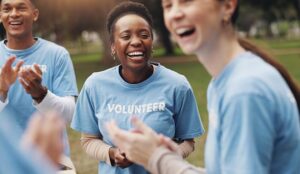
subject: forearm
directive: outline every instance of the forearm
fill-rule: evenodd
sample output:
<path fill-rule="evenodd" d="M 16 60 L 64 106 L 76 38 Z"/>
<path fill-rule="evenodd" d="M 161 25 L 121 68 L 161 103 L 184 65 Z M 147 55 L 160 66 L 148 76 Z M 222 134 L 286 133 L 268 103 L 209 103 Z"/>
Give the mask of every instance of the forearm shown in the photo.
<path fill-rule="evenodd" d="M 179 145 L 178 149 L 179 153 L 183 158 L 187 158 L 194 150 L 195 149 L 194 144 L 195 146 L 195 142 L 192 138 L 191 140 L 185 140 L 180 144 Z"/>
<path fill-rule="evenodd" d="M 34 104 L 33 104 L 36 108 L 38 110 L 43 113 L 53 109 L 54 110 L 61 114 L 64 119 L 67 123 L 70 123 L 72 119 L 73 113 L 74 115 L 75 103 L 75 97 L 71 96 L 61 97 L 54 94 L 52 92 L 48 90 L 47 94 L 43 100 L 39 103 L 34 102 Z"/>
<path fill-rule="evenodd" d="M 162 173 L 167 174 L 197 174 L 202 173 L 202 171 L 196 167 L 188 163 L 182 159 L 182 157 L 175 153 L 163 147 L 160 147 L 156 149 L 156 150 L 150 158 L 148 163 L 147 170 L 154 174 L 158 174 Z"/>
<path fill-rule="evenodd" d="M 111 147 L 100 139 L 99 137 L 93 135 L 83 134 L 82 133 L 81 141 L 81 145 L 84 151 L 90 156 L 100 161 L 105 161 L 107 164 L 111 165 L 111 163 L 109 155 L 109 150 Z"/>

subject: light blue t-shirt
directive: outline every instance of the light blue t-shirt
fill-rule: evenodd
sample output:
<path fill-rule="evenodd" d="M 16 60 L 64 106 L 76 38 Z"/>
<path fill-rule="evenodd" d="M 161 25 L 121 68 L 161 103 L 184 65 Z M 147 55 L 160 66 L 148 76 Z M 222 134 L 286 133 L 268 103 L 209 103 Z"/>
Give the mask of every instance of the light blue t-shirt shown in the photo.
<path fill-rule="evenodd" d="M 20 140 L 19 142 L 21 136 L 19 131 L 10 132 L 15 124 L 13 120 L 9 119 L 9 117 L 4 117 L 9 120 L 7 120 L 4 122 L 0 122 L 0 174 L 39 174 L 43 173 L 44 174 L 54 174 L 55 170 L 49 165 L 49 161 L 40 154 L 32 149 L 21 149 L 20 146 Z M 0 113 L 0 117 L 4 115 L 4 113 Z"/>
<path fill-rule="evenodd" d="M 275 68 L 265 62 L 260 58 L 250 52 L 245 52 L 234 59 L 224 70 L 219 76 L 212 80 L 209 86 L 208 93 L 209 129 L 206 143 L 205 158 L 206 166 L 208 174 L 300 174 L 300 133 L 299 114 L 295 99 L 285 81 Z"/>
<path fill-rule="evenodd" d="M 123 80 L 119 72 L 120 65 L 101 72 L 94 73 L 87 79 L 79 96 L 74 116 L 72 122 L 71 127 L 76 130 L 84 133 L 101 136 L 106 144 L 113 145 L 103 124 L 113 118 L 121 128 L 127 130 L 131 129 L 130 117 L 134 115 L 138 117 L 157 132 L 173 138 L 184 139 L 194 138 L 201 135 L 204 131 L 200 119 L 196 102 L 191 88 L 185 77 L 158 64 L 155 71 L 149 78 L 142 82 L 137 84 L 130 84 Z M 99 162 L 99 173 L 112 174 L 140 174 L 147 173 L 143 167 L 134 164 L 127 168 L 123 169 L 117 167 L 113 167 L 103 162 Z"/>
<path fill-rule="evenodd" d="M 24 61 L 23 68 L 27 67 L 31 67 L 34 63 L 38 64 L 43 72 L 42 80 L 42 84 L 48 88 L 51 92 L 58 96 L 77 96 L 78 93 L 74 70 L 69 54 L 66 49 L 51 42 L 45 40 L 41 38 L 35 38 L 37 39 L 34 45 L 27 49 L 23 50 L 13 50 L 8 48 L 5 44 L 5 40 L 0 43 L 0 65 L 1 69 L 9 56 L 15 55 L 17 58 L 13 65 L 14 67 L 19 59 Z M 27 123 L 30 117 L 36 110 L 33 105 L 33 101 L 30 95 L 26 93 L 26 92 L 18 80 L 10 87 L 8 95 L 9 102 L 3 111 L 12 114 L 8 115 L 17 122 L 16 126 L 22 130 L 26 130 Z M 65 131 L 65 145 L 66 149 L 65 151 L 68 156 L 69 153 L 69 147 L 67 139 L 67 135 Z M 0 117 L 0 121 L 3 119 Z"/>

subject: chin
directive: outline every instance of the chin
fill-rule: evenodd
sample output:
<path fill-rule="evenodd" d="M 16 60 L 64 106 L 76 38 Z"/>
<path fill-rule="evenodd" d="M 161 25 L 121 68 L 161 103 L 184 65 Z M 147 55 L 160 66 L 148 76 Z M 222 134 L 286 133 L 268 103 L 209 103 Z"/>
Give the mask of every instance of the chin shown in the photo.
<path fill-rule="evenodd" d="M 196 51 L 195 48 L 184 46 L 180 46 L 182 51 L 183 51 L 183 53 L 188 55 L 193 54 L 195 54 Z"/>

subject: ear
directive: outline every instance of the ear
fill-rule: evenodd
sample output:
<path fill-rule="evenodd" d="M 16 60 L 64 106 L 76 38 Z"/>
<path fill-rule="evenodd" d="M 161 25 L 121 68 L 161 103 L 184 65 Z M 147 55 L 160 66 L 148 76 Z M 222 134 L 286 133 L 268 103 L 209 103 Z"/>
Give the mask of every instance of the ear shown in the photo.
<path fill-rule="evenodd" d="M 225 0 L 223 3 L 223 8 L 222 6 L 223 10 L 222 10 L 223 12 L 223 20 L 227 22 L 229 22 L 237 6 L 238 0 Z"/>
<path fill-rule="evenodd" d="M 38 19 L 39 15 L 39 10 L 38 9 L 34 9 L 33 16 L 34 14 L 34 18 L 33 19 L 35 23 Z"/>
<path fill-rule="evenodd" d="M 111 44 L 111 53 L 112 55 L 116 53 L 114 44 Z"/>

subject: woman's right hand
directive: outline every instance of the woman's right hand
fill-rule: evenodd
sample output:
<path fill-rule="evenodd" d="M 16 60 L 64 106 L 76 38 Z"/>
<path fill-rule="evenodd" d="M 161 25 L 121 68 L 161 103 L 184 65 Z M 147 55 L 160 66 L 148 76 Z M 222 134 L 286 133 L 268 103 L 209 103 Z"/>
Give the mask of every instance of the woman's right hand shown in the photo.
<path fill-rule="evenodd" d="M 121 152 L 121 150 L 117 148 L 111 147 L 109 150 L 109 154 L 111 161 L 112 165 L 114 164 L 116 166 L 123 168 L 125 168 L 133 164 L 132 163 L 132 162 L 127 159 L 125 153 L 123 152 Z"/>

